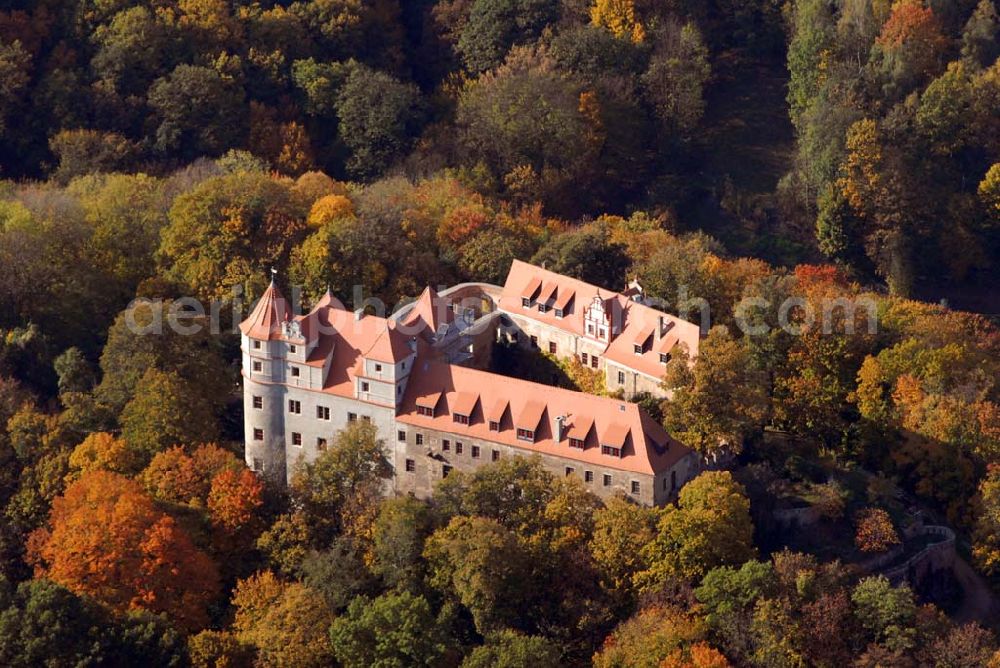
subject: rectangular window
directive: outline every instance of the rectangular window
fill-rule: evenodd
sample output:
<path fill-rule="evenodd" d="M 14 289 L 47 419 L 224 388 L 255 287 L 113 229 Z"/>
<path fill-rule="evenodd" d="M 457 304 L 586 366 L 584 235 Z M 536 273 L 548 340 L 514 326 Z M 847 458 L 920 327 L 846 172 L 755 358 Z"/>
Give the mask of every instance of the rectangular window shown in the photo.
<path fill-rule="evenodd" d="M 497 432 L 500 430 L 500 426 L 498 421 L 490 421 L 489 424 L 489 430 L 492 431 Z"/>
<path fill-rule="evenodd" d="M 297 352 L 297 348 L 296 345 L 292 344 L 289 347 L 289 352 L 293 354 Z"/>
<path fill-rule="evenodd" d="M 442 478 L 446 477 L 450 474 L 453 469 L 453 467 L 448 465 L 443 465 L 442 468 Z"/>
<path fill-rule="evenodd" d="M 298 367 L 292 366 L 291 369 L 291 376 L 294 377 L 299 377 L 300 375 L 300 370 Z"/>
<path fill-rule="evenodd" d="M 494 463 L 500 460 L 501 454 L 499 450 L 492 450 L 491 459 Z"/>
<path fill-rule="evenodd" d="M 469 424 L 469 416 L 456 413 L 453 416 L 453 421 L 460 424 L 467 425 Z"/>
<path fill-rule="evenodd" d="M 253 341 L 253 348 L 257 350 L 259 350 L 261 347 L 261 342 L 259 341 Z"/>
<path fill-rule="evenodd" d="M 586 470 L 584 476 L 585 482 L 588 483 L 592 483 L 594 479 L 594 475 L 592 471 Z"/>
<path fill-rule="evenodd" d="M 262 370 L 262 363 L 259 361 L 254 361 L 252 365 L 252 368 L 254 372 L 261 372 Z"/>
<path fill-rule="evenodd" d="M 356 414 L 352 412 L 348 412 L 347 417 L 348 424 L 356 421 L 357 419 L 357 414 Z"/>
<path fill-rule="evenodd" d="M 517 439 L 520 440 L 530 442 L 534 442 L 534 430 L 519 429 L 517 431 Z"/>
<path fill-rule="evenodd" d="M 448 439 L 442 439 L 442 450 L 448 452 L 446 451 L 450 451 L 450 440 Z"/>
<path fill-rule="evenodd" d="M 398 430 L 397 433 L 397 440 L 401 442 L 405 442 L 406 440 L 406 432 L 403 430 Z"/>
<path fill-rule="evenodd" d="M 292 444 L 296 446 L 302 446 L 302 437 L 301 433 L 296 432 L 292 432 L 291 437 L 292 435 Z"/>
<path fill-rule="evenodd" d="M 640 344 L 634 344 L 634 353 L 640 356 L 643 352 L 643 346 Z"/>
<path fill-rule="evenodd" d="M 433 417 L 434 413 L 433 409 L 422 406 L 418 406 L 417 411 L 419 415 L 430 417 Z"/>
<path fill-rule="evenodd" d="M 625 372 L 623 371 L 618 371 L 618 384 L 622 386 L 625 382 Z"/>
<path fill-rule="evenodd" d="M 361 416 L 362 421 L 366 422 L 367 423 L 371 423 L 371 416 L 366 415 L 362 415 L 364 416 Z"/>
<path fill-rule="evenodd" d="M 327 438 L 318 437 L 317 440 L 316 447 L 318 451 L 325 451 L 327 447 Z"/>
<path fill-rule="evenodd" d="M 253 441 L 263 441 L 264 439 L 263 430 L 256 427 L 253 431 Z"/>
<path fill-rule="evenodd" d="M 573 474 L 575 469 L 572 467 L 567 467 L 569 466 L 565 467 L 565 476 L 569 476 Z"/>
<path fill-rule="evenodd" d="M 473 445 L 471 448 L 471 454 L 472 458 L 479 458 L 481 453 L 481 450 L 479 446 Z"/>
<path fill-rule="evenodd" d="M 263 409 L 263 404 L 262 397 L 258 396 L 253 396 L 253 409 Z"/>
<path fill-rule="evenodd" d="M 301 414 L 301 405 L 300 401 L 294 400 L 289 400 L 289 412 L 293 414 Z"/>
<path fill-rule="evenodd" d="M 574 438 L 569 438 L 569 444 L 571 448 L 584 449 L 584 441 L 580 439 Z"/>
<path fill-rule="evenodd" d="M 592 355 L 591 358 L 591 366 L 594 370 L 598 368 L 598 361 L 599 359 L 597 355 Z"/>
<path fill-rule="evenodd" d="M 415 472 L 415 460 L 411 459 L 405 459 L 405 468 L 406 472 Z"/>
<path fill-rule="evenodd" d="M 253 458 L 253 470 L 256 472 L 263 472 L 263 461 L 259 458 Z"/>
<path fill-rule="evenodd" d="M 606 487 L 610 487 L 612 484 L 612 479 L 611 475 L 607 474 L 603 474 L 603 486 Z"/>
<path fill-rule="evenodd" d="M 638 495 L 640 492 L 640 483 L 637 481 L 631 481 L 631 493 L 634 495 Z"/>
<path fill-rule="evenodd" d="M 417 433 L 415 437 L 415 441 L 416 445 L 421 446 L 422 446 L 424 442 L 424 438 L 423 434 Z"/>
<path fill-rule="evenodd" d="M 317 406 L 316 414 L 318 419 L 326 420 L 330 420 L 330 408 L 323 406 Z"/>
<path fill-rule="evenodd" d="M 366 393 L 370 391 L 370 386 L 369 382 L 365 381 L 361 381 L 361 392 Z"/>
<path fill-rule="evenodd" d="M 549 342 L 548 346 L 550 355 L 551 354 L 556 354 L 557 352 L 557 346 L 556 342 Z"/>
<path fill-rule="evenodd" d="M 622 449 L 606 445 L 602 445 L 602 454 L 617 457 L 621 457 L 621 450 Z"/>
<path fill-rule="evenodd" d="M 588 363 L 588 354 L 584 352 L 585 353 L 581 353 L 581 362 L 585 367 Z"/>
<path fill-rule="evenodd" d="M 456 442 L 455 446 L 455 450 L 456 454 L 460 455 L 463 454 L 463 443 L 461 442 Z"/>

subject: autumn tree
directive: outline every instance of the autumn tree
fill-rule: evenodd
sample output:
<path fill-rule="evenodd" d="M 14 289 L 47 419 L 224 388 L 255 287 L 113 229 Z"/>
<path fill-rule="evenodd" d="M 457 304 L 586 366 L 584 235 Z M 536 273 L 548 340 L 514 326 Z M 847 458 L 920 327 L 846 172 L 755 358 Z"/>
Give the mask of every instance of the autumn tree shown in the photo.
<path fill-rule="evenodd" d="M 603 27 L 610 31 L 615 37 L 628 39 L 634 42 L 642 42 L 645 38 L 646 32 L 637 14 L 634 0 L 595 0 L 590 10 L 591 21 L 595 25 Z"/>
<path fill-rule="evenodd" d="M 743 439 L 762 425 L 766 414 L 766 398 L 761 374 L 743 341 L 734 338 L 725 327 L 716 326 L 711 329 L 707 337 L 701 341 L 696 362 L 692 365 L 687 351 L 675 347 L 664 374 L 663 386 L 672 393 L 672 399 L 663 404 L 665 427 L 683 442 L 705 454 L 716 452 L 723 448 L 738 452 L 742 447 Z"/>
<path fill-rule="evenodd" d="M 605 585 L 609 590 L 617 592 L 629 592 L 633 587 L 634 576 L 647 567 L 643 555 L 642 548 L 654 539 L 657 516 L 654 510 L 641 506 L 619 497 L 613 497 L 607 501 L 605 506 L 594 514 L 594 530 L 589 546 L 591 554 L 606 581 Z"/>
<path fill-rule="evenodd" d="M 426 502 L 406 497 L 382 501 L 373 529 L 373 569 L 390 588 L 417 590 L 423 583 L 426 567 L 422 554 L 425 542 L 433 531 L 435 518 L 432 510 Z"/>
<path fill-rule="evenodd" d="M 975 524 L 973 535 L 973 557 L 977 565 L 984 573 L 993 576 L 1000 572 L 1000 470 L 995 466 L 991 466 L 986 477 L 979 483 Z"/>
<path fill-rule="evenodd" d="M 703 641 L 708 631 L 700 619 L 679 608 L 672 606 L 651 606 L 643 609 L 618 625 L 605 641 L 603 647 L 593 658 L 594 668 L 612 668 L 618 666 L 659 666 L 678 650 L 684 651 L 688 646 Z"/>
<path fill-rule="evenodd" d="M 138 472 L 142 464 L 142 456 L 131 448 L 124 439 L 118 438 L 107 432 L 96 432 L 90 435 L 74 449 L 69 459 L 69 464 L 73 471 L 81 474 L 96 470 L 103 470 L 126 475 L 132 475 Z"/>
<path fill-rule="evenodd" d="M 258 659 L 266 665 L 292 665 L 310 668 L 330 665 L 334 659 L 327 631 L 335 618 L 319 594 L 303 584 L 281 582 L 269 571 L 263 571 L 237 583 L 231 599 L 236 612 L 233 624 L 237 639 L 256 648 Z"/>
<path fill-rule="evenodd" d="M 207 605 L 214 600 L 219 588 L 215 564 L 194 546 L 188 536 L 170 517 L 159 511 L 136 483 L 114 473 L 93 470 L 67 486 L 65 493 L 53 501 L 48 527 L 35 532 L 30 539 L 30 558 L 39 577 L 47 577 L 77 593 L 85 594 L 120 611 L 138 608 L 167 613 L 178 625 L 193 631 L 207 624 Z"/>
<path fill-rule="evenodd" d="M 561 652 L 558 646 L 545 636 L 528 636 L 509 630 L 505 630 L 487 636 L 483 644 L 473 649 L 463 660 L 460 668 L 530 668 L 559 665 Z"/>
<path fill-rule="evenodd" d="M 637 575 L 638 582 L 645 588 L 653 587 L 671 577 L 699 578 L 712 568 L 723 565 L 741 563 L 754 556 L 753 527 L 749 513 L 749 503 L 742 486 L 733 479 L 731 473 L 710 471 L 701 474 L 681 489 L 678 506 L 667 506 L 660 510 L 656 536 L 653 541 L 644 546 L 641 551 L 649 566 Z"/>

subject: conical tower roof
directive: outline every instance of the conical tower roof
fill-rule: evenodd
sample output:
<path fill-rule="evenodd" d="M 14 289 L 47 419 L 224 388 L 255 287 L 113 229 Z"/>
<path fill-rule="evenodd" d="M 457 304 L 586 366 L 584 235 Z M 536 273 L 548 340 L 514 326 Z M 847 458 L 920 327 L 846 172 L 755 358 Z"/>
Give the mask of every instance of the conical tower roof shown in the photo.
<path fill-rule="evenodd" d="M 290 309 L 288 303 L 283 296 L 272 277 L 271 283 L 259 300 L 247 319 L 240 324 L 241 332 L 251 338 L 267 340 L 281 336 L 281 325 L 290 319 Z"/>

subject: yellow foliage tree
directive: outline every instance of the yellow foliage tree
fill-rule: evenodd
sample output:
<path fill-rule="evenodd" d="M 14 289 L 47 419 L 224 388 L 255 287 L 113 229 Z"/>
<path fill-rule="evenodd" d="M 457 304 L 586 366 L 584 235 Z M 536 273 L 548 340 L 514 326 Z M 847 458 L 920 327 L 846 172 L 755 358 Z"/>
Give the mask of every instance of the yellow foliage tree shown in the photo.
<path fill-rule="evenodd" d="M 306 222 L 312 229 L 319 229 L 341 218 L 348 218 L 353 219 L 355 215 L 354 206 L 350 199 L 344 194 L 332 194 L 321 197 L 313 204 Z"/>
<path fill-rule="evenodd" d="M 630 39 L 635 43 L 641 43 L 645 38 L 645 30 L 636 15 L 634 0 L 596 0 L 590 11 L 591 20 L 594 25 L 606 28 L 617 37 Z"/>
<path fill-rule="evenodd" d="M 102 470 L 129 475 L 135 473 L 142 463 L 142 457 L 128 446 L 124 439 L 117 438 L 106 432 L 97 432 L 90 435 L 74 449 L 69 459 L 71 470 L 69 477 L 74 479 L 85 473 L 98 470 Z"/>

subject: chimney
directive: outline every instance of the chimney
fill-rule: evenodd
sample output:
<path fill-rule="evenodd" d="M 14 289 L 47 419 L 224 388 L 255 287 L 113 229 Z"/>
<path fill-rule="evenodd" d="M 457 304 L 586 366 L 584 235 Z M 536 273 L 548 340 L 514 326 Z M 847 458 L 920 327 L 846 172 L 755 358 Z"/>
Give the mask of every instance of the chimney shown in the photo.
<path fill-rule="evenodd" d="M 563 415 L 559 415 L 554 418 L 553 423 L 553 436 L 556 443 L 561 442 L 564 434 L 564 423 L 567 416 Z"/>
<path fill-rule="evenodd" d="M 365 315 L 365 307 L 354 310 L 354 320 L 359 321 L 363 319 Z"/>

